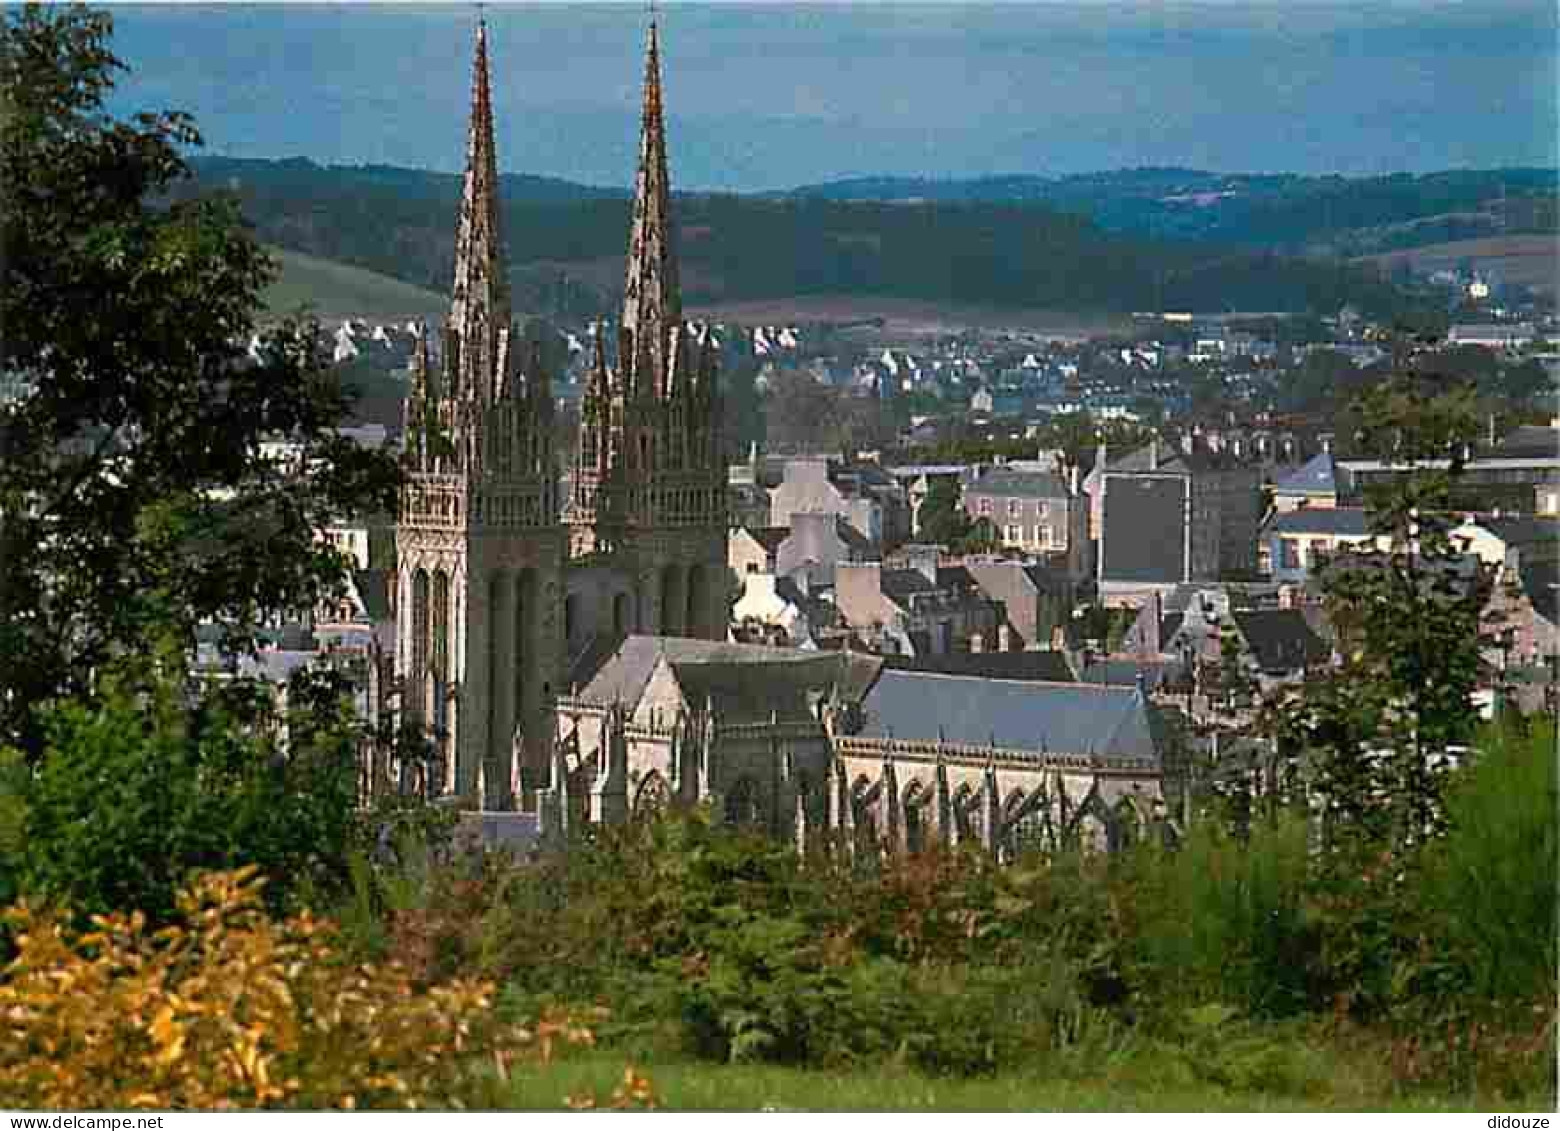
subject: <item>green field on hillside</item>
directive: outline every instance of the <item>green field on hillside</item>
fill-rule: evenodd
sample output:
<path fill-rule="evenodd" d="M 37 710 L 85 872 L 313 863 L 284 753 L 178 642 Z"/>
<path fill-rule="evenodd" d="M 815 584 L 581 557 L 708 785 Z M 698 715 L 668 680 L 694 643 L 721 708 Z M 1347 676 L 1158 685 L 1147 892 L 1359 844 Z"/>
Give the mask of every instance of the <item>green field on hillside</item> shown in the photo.
<path fill-rule="evenodd" d="M 276 258 L 281 270 L 278 279 L 265 289 L 262 297 L 268 312 L 278 315 L 291 313 L 300 306 L 308 306 L 317 315 L 326 319 L 353 317 L 386 320 L 397 320 L 435 315 L 447 305 L 447 300 L 436 293 L 375 272 L 338 262 L 270 246 L 267 250 Z"/>

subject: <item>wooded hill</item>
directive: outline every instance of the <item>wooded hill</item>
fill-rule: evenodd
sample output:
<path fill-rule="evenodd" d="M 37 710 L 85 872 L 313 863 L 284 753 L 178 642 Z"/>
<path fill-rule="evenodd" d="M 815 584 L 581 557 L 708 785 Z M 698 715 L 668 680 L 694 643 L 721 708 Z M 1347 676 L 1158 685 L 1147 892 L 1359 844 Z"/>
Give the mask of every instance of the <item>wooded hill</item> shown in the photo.
<path fill-rule="evenodd" d="M 1323 248 L 1346 254 L 1362 254 L 1500 234 L 1554 233 L 1557 221 L 1557 170 L 1520 168 L 1356 177 L 1279 174 L 1222 174 L 1182 168 L 1143 168 L 1063 177 L 1010 176 L 949 180 L 905 178 L 859 178 L 803 187 L 788 194 L 812 199 L 953 202 L 1030 202 L 1086 215 L 1106 230 L 1150 236 L 1219 241 L 1293 252 Z"/>
<path fill-rule="evenodd" d="M 690 303 L 847 293 L 942 302 L 1085 311 L 1125 311 L 1149 309 L 1309 311 L 1329 314 L 1349 302 L 1370 314 L 1391 317 L 1414 303 L 1369 269 L 1336 262 L 1282 258 L 1265 249 L 1202 241 L 1155 239 L 1109 231 L 1082 215 L 1027 201 L 963 201 L 924 203 L 836 200 L 805 194 L 783 196 L 687 195 L 677 199 L 685 293 Z M 292 250 L 369 269 L 438 291 L 448 286 L 460 179 L 454 175 L 381 167 L 323 167 L 304 160 L 270 161 L 209 158 L 195 160 L 196 178 L 179 192 L 231 191 L 262 240 Z M 517 277 L 517 302 L 544 313 L 588 314 L 613 304 L 628 227 L 627 193 L 537 177 L 508 175 L 503 178 L 504 231 Z"/>

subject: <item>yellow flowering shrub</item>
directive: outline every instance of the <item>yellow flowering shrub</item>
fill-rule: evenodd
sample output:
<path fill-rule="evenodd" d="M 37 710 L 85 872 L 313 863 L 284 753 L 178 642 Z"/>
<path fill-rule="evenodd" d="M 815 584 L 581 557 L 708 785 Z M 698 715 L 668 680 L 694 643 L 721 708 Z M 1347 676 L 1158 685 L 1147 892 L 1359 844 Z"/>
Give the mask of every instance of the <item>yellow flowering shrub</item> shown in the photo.
<path fill-rule="evenodd" d="M 457 1107 L 487 1080 L 504 1077 L 517 1056 L 535 1057 L 535 1033 L 501 1024 L 492 1011 L 493 986 L 476 980 L 420 988 L 402 966 L 351 964 L 335 948 L 333 927 L 304 913 L 279 922 L 265 915 L 254 869 L 204 875 L 180 893 L 175 925 L 151 932 L 140 913 L 94 917 L 90 931 L 73 931 L 60 917 L 22 905 L 7 911 L 17 953 L 0 979 L 0 1093 L 9 1105 L 24 1108 L 122 1109 L 389 1108 Z M 563 1025 L 563 1039 L 582 1044 L 578 1030 Z"/>

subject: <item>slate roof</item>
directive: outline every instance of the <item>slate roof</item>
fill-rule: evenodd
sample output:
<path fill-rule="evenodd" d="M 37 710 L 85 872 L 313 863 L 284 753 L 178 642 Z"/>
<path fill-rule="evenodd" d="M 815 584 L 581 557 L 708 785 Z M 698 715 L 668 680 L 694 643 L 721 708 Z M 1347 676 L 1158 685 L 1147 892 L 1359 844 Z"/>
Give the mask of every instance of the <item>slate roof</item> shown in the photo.
<path fill-rule="evenodd" d="M 1065 499 L 1069 496 L 1066 485 L 1057 475 L 1047 472 L 1027 471 L 999 468 L 989 472 L 966 488 L 966 494 L 1053 499 Z"/>
<path fill-rule="evenodd" d="M 619 648 L 626 637 L 608 632 L 593 635 L 570 661 L 567 682 L 567 686 L 571 693 L 587 685 Z"/>
<path fill-rule="evenodd" d="M 796 689 L 804 685 L 826 689 L 837 688 L 846 699 L 858 699 L 880 667 L 879 658 L 859 653 L 841 652 L 822 654 L 815 650 L 770 647 L 683 638 L 633 635 L 625 638 L 581 687 L 576 697 L 597 706 L 620 704 L 630 711 L 637 706 L 651 677 L 662 660 L 670 665 L 687 698 L 696 704 L 708 696 L 734 713 L 734 721 L 768 719 L 771 706 L 760 707 L 757 701 L 772 690 L 773 709 L 795 710 Z"/>
<path fill-rule="evenodd" d="M 880 591 L 888 598 L 898 604 L 906 604 L 914 595 L 936 593 L 938 587 L 919 571 L 911 569 L 883 569 L 880 574 Z"/>
<path fill-rule="evenodd" d="M 1323 661 L 1330 655 L 1330 648 L 1313 630 L 1303 614 L 1298 609 L 1273 609 L 1269 610 L 1237 610 L 1231 614 L 1241 635 L 1244 639 L 1261 669 L 1269 672 L 1298 670 L 1306 665 Z"/>
<path fill-rule="evenodd" d="M 1332 508 L 1306 507 L 1276 515 L 1270 528 L 1272 532 L 1280 534 L 1297 534 L 1363 538 L 1370 534 L 1367 512 L 1361 508 Z"/>
<path fill-rule="evenodd" d="M 864 736 L 981 746 L 992 745 L 1011 749 L 1158 759 L 1148 704 L 1134 689 L 977 678 L 884 668 L 864 700 Z"/>
<path fill-rule="evenodd" d="M 1281 494 L 1337 493 L 1336 470 L 1331 453 L 1323 452 L 1314 457 L 1294 472 L 1276 484 L 1274 492 Z"/>
<path fill-rule="evenodd" d="M 938 566 L 937 571 L 937 584 L 940 588 L 951 589 L 972 590 L 978 587 L 974 577 L 967 568 L 961 565 L 953 566 Z"/>
<path fill-rule="evenodd" d="M 1560 459 L 1560 431 L 1552 427 L 1539 425 L 1520 425 L 1503 437 L 1493 449 L 1480 458 L 1511 458 Z"/>
<path fill-rule="evenodd" d="M 836 518 L 836 530 L 840 540 L 853 550 L 866 552 L 870 550 L 872 546 L 871 540 L 842 518 Z"/>
<path fill-rule="evenodd" d="M 1010 651 L 913 656 L 884 656 L 884 668 L 955 675 L 1036 682 L 1059 683 L 1076 682 L 1076 677 L 1068 663 L 1064 653 L 1055 651 Z"/>
<path fill-rule="evenodd" d="M 728 661 L 672 663 L 671 667 L 685 699 L 695 707 L 711 702 L 723 723 L 767 722 L 772 718 L 787 722 L 803 722 L 816 719 L 814 701 L 833 686 L 843 658 L 841 654 L 823 654 L 813 651 L 806 660 L 776 662 Z"/>
<path fill-rule="evenodd" d="M 1091 664 L 1080 673 L 1079 680 L 1086 684 L 1135 689 L 1140 676 L 1146 691 L 1153 692 L 1163 683 L 1174 680 L 1183 668 L 1181 660 L 1120 660 L 1106 659 Z"/>

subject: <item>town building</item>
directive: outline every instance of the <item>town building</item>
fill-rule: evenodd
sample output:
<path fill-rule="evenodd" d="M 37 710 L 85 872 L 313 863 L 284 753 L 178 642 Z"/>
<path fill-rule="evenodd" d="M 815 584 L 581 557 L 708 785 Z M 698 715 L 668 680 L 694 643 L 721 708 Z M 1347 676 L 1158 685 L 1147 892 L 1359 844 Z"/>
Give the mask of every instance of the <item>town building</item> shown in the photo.
<path fill-rule="evenodd" d="M 1180 583 L 1255 576 L 1258 563 L 1257 545 L 1261 515 L 1260 472 L 1230 451 L 1213 452 L 1189 443 L 1189 449 L 1162 451 L 1157 439 L 1144 448 L 1099 467 L 1106 455 L 1102 450 L 1089 480 L 1096 493 L 1090 505 L 1098 508 L 1097 574 L 1101 595 L 1108 601 L 1135 603 L 1148 594 Z"/>
<path fill-rule="evenodd" d="M 871 650 L 918 655 L 970 650 L 972 640 L 997 641 L 998 627 L 1006 621 L 1003 608 L 984 594 L 969 572 L 961 566 L 941 566 L 936 546 L 916 555 L 910 568 L 892 568 L 878 562 L 841 563 L 835 570 L 834 599 L 842 620 Z"/>
<path fill-rule="evenodd" d="M 1087 502 L 1081 493 L 1053 472 L 998 466 L 965 487 L 963 505 L 972 522 L 984 519 L 991 523 L 1003 547 L 1037 555 L 1056 555 L 1066 561 L 1069 573 L 1079 581 L 1088 576 Z"/>
<path fill-rule="evenodd" d="M 1309 507 L 1285 511 L 1275 515 L 1265 532 L 1270 563 L 1270 576 L 1274 581 L 1303 584 L 1315 569 L 1342 548 L 1368 547 L 1380 541 L 1371 531 L 1368 513 L 1363 508 Z"/>
<path fill-rule="evenodd" d="M 837 515 L 880 550 L 891 549 L 909 538 L 911 527 L 911 507 L 904 487 L 883 469 L 869 463 L 844 463 L 824 457 L 809 457 L 786 460 L 782 482 L 771 491 L 771 526 L 792 526 L 794 514 L 819 513 Z"/>
<path fill-rule="evenodd" d="M 1324 450 L 1275 484 L 1273 502 L 1274 510 L 1283 513 L 1304 508 L 1319 509 L 1336 507 L 1338 503 L 1338 492 L 1333 456 Z"/>

